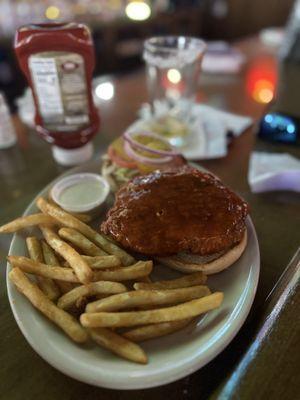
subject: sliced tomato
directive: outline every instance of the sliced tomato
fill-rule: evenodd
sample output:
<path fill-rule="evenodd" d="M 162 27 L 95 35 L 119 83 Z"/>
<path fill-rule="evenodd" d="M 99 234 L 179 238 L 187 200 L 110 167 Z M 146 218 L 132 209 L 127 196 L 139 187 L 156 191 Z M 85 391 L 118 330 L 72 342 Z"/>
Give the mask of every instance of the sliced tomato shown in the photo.
<path fill-rule="evenodd" d="M 133 160 L 129 158 L 125 151 L 123 147 L 123 138 L 121 137 L 117 139 L 108 147 L 108 152 L 107 152 L 109 157 L 114 163 L 123 168 L 127 168 L 132 169 L 137 168 L 136 164 Z"/>

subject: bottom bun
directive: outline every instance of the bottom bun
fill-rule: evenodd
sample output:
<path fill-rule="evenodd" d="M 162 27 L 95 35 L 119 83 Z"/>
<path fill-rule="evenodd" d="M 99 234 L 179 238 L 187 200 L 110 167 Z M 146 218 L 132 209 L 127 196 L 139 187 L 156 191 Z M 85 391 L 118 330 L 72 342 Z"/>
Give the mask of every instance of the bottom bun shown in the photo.
<path fill-rule="evenodd" d="M 183 262 L 183 261 L 176 258 L 176 256 L 168 257 L 161 257 L 157 259 L 164 265 L 182 272 L 188 273 L 192 273 L 196 272 L 201 271 L 205 274 L 208 275 L 220 272 L 230 266 L 236 261 L 240 258 L 246 247 L 247 243 L 247 231 L 246 228 L 243 237 L 241 241 L 227 252 L 218 258 L 206 263 L 199 264 Z"/>

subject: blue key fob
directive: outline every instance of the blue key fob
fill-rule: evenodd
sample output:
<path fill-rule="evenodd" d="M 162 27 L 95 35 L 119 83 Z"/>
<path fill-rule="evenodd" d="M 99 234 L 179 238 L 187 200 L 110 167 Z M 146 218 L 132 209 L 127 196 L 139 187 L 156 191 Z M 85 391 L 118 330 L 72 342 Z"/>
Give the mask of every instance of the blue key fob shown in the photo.
<path fill-rule="evenodd" d="M 274 112 L 270 112 L 264 116 L 260 122 L 259 127 L 258 136 L 261 138 L 269 141 L 287 143 L 292 144 L 299 143 L 299 128 L 300 124 L 296 119 L 286 115 Z"/>

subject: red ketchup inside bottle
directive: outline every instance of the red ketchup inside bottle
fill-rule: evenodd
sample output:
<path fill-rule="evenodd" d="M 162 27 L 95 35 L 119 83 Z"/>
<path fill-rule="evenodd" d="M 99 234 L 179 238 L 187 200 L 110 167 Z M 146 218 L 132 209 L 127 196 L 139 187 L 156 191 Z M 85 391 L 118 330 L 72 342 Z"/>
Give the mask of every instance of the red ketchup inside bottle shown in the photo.
<path fill-rule="evenodd" d="M 29 25 L 19 28 L 15 37 L 15 50 L 20 67 L 25 75 L 32 90 L 35 106 L 35 123 L 37 132 L 48 142 L 53 145 L 53 155 L 60 164 L 70 165 L 84 162 L 92 156 L 92 148 L 91 139 L 98 131 L 100 122 L 98 113 L 93 103 L 91 83 L 95 60 L 93 44 L 89 28 L 83 24 L 73 23 L 63 23 L 61 24 L 47 24 Z"/>

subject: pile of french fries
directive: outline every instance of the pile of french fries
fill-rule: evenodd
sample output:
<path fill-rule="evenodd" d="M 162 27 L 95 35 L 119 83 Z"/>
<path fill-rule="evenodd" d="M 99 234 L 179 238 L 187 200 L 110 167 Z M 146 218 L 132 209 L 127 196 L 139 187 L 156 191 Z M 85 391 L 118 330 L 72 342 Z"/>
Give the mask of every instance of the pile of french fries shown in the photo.
<path fill-rule="evenodd" d="M 12 268 L 8 276 L 22 294 L 43 314 L 59 327 L 75 342 L 84 343 L 91 339 L 97 344 L 130 361 L 145 364 L 148 360 L 144 350 L 136 343 L 173 333 L 183 328 L 196 317 L 220 306 L 223 299 L 223 292 L 211 293 L 208 287 L 204 285 L 207 277 L 200 272 L 172 280 L 152 282 L 150 277 L 153 267 L 153 261 L 138 261 L 110 240 L 87 225 L 88 216 L 79 214 L 75 215 L 68 213 L 55 204 L 42 198 L 38 198 L 36 203 L 40 213 L 19 218 L 1 227 L 0 233 L 11 233 L 36 225 L 42 233 L 43 239 L 31 236 L 26 238 L 29 257 L 11 255 L 6 257 Z"/>

